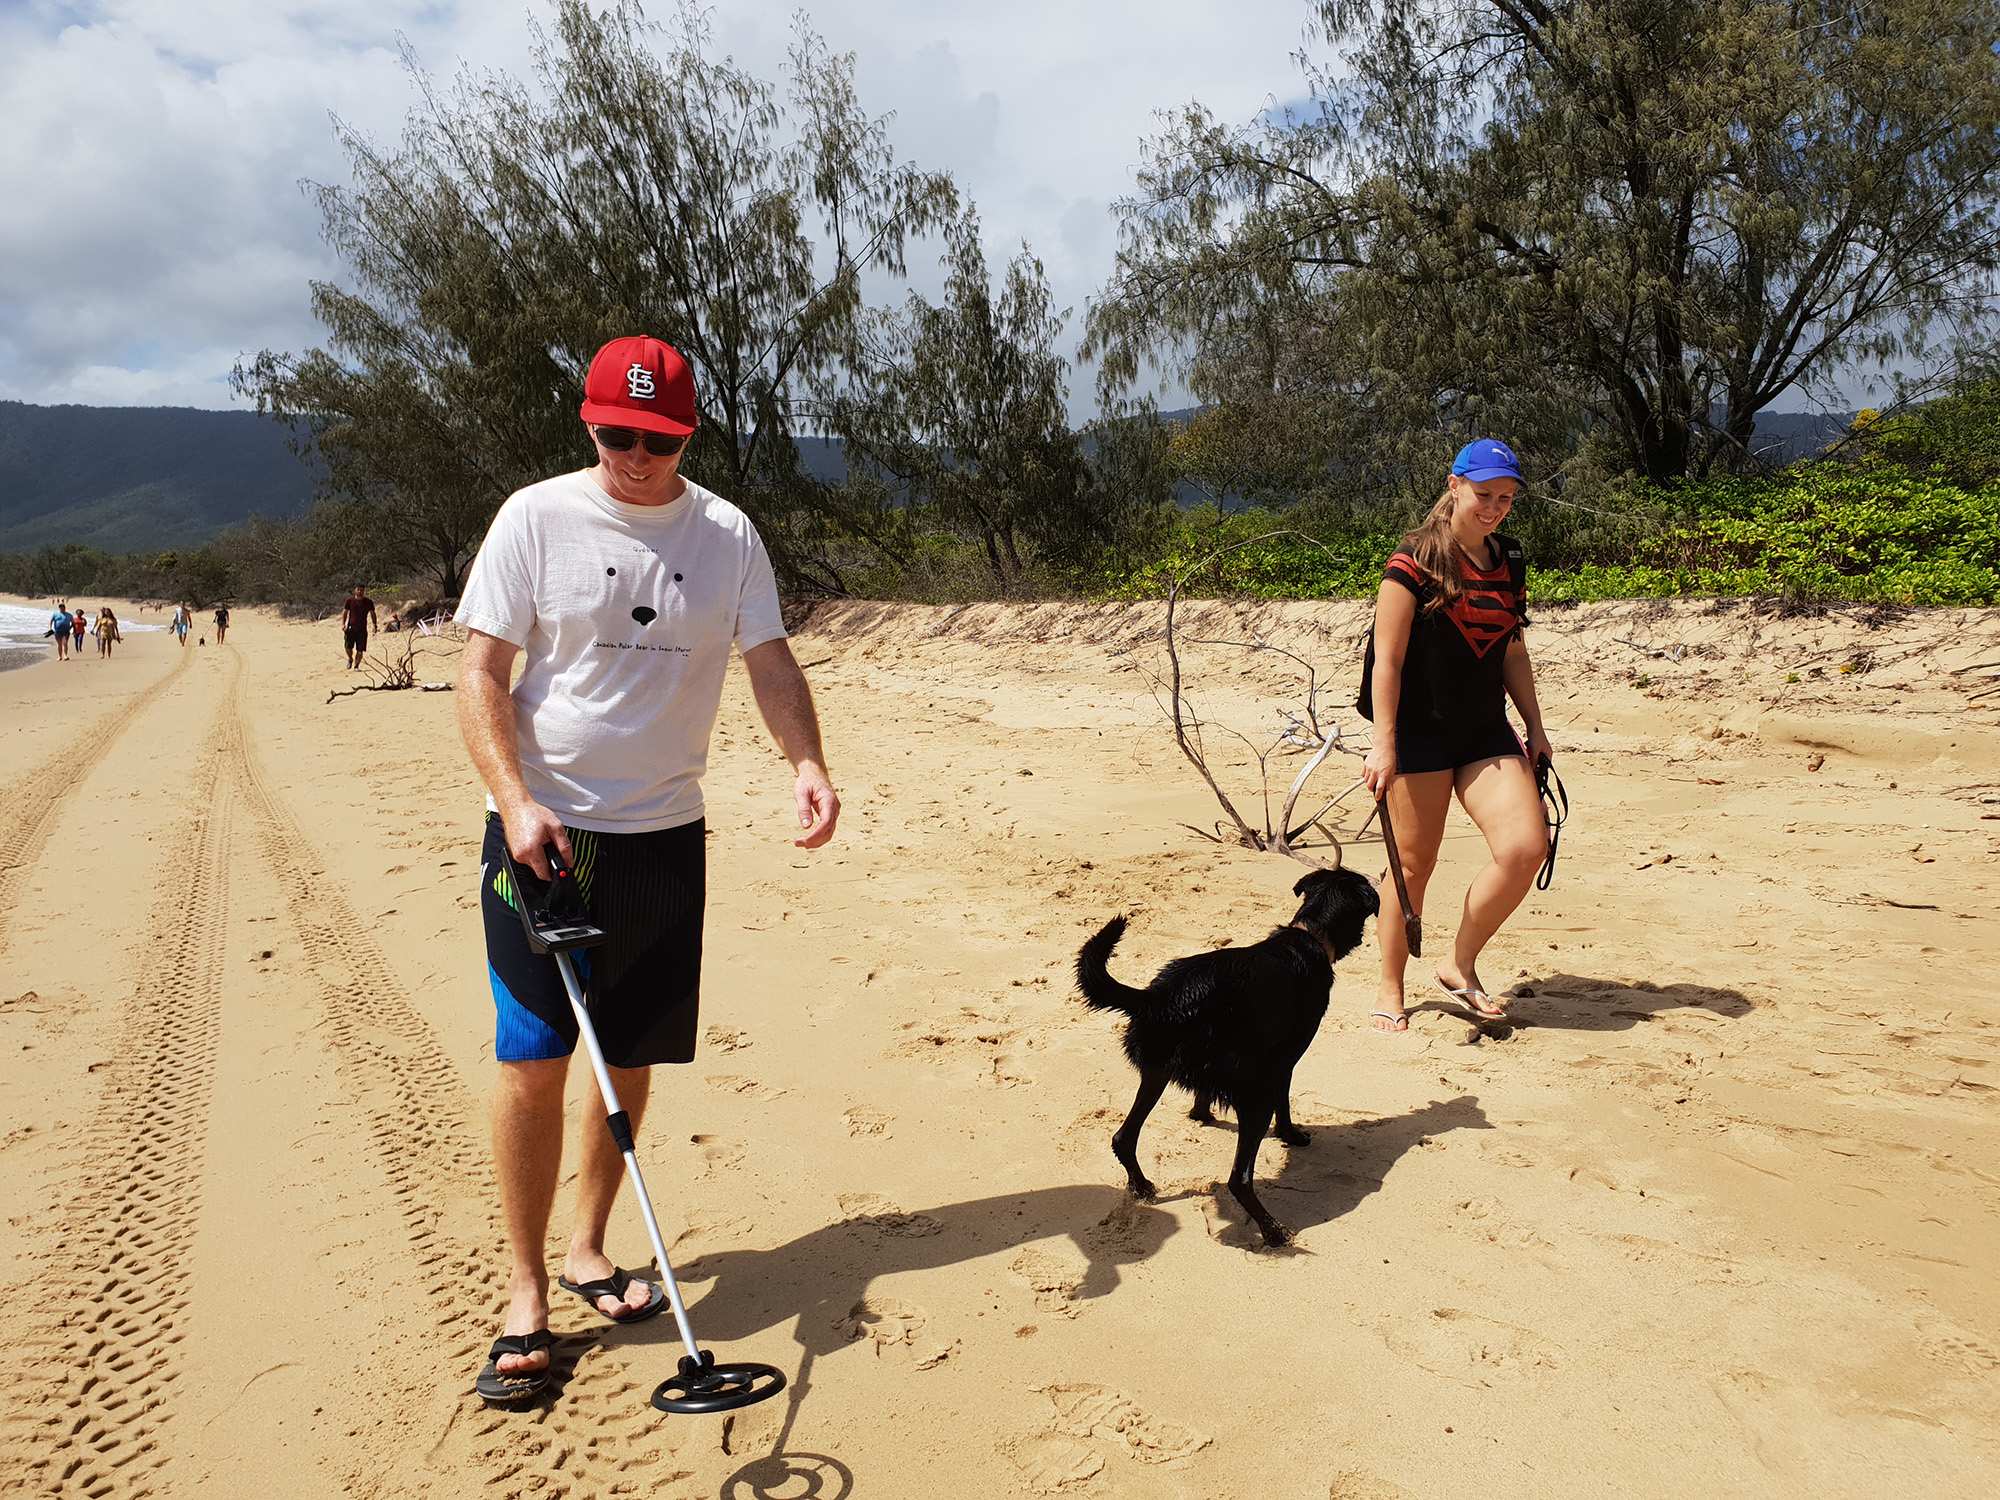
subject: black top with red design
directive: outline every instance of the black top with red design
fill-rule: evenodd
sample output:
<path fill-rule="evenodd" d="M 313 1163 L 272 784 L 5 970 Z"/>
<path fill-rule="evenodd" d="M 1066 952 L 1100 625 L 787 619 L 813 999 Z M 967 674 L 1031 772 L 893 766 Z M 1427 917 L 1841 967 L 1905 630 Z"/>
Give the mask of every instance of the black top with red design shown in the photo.
<path fill-rule="evenodd" d="M 1383 578 L 1400 583 L 1416 597 L 1418 607 L 1404 664 L 1398 715 L 1399 723 L 1481 722 L 1488 716 L 1505 716 L 1503 668 L 1507 647 L 1526 624 L 1525 558 L 1519 544 L 1496 533 L 1491 537 L 1492 568 L 1480 568 L 1461 553 L 1462 591 L 1457 601 L 1431 609 L 1424 607 L 1440 592 L 1407 551 L 1397 551 L 1386 565 Z"/>

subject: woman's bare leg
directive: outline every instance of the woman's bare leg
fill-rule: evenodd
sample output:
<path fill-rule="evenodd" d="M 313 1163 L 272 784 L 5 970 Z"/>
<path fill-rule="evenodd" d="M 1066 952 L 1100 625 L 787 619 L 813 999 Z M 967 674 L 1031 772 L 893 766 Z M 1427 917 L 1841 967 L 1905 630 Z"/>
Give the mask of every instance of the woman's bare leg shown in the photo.
<path fill-rule="evenodd" d="M 1546 824 L 1539 795 L 1527 761 L 1517 755 L 1480 760 L 1455 772 L 1458 798 L 1487 841 L 1491 860 L 1469 886 L 1450 958 L 1439 967 L 1439 977 L 1453 988 L 1485 991 L 1477 972 L 1477 959 L 1489 941 L 1525 897 L 1546 854 Z"/>
<path fill-rule="evenodd" d="M 1421 916 L 1426 887 L 1436 862 L 1452 794 L 1453 772 L 1439 771 L 1396 776 L 1391 782 L 1385 800 L 1394 828 L 1405 881 L 1413 908 Z M 1376 1030 L 1401 1031 L 1406 1023 L 1385 1018 L 1404 1014 L 1404 975 L 1409 956 L 1401 911 L 1385 864 L 1377 929 L 1381 958 L 1381 972 L 1375 1009 L 1386 1014 L 1371 1018 Z"/>

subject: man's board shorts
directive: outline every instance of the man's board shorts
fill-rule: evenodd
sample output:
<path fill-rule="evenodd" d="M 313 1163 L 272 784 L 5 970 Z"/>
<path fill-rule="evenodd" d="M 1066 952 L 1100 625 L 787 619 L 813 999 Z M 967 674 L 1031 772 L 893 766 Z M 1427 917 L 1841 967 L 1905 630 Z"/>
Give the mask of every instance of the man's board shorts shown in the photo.
<path fill-rule="evenodd" d="M 1526 751 L 1501 708 L 1496 717 L 1460 722 L 1452 719 L 1438 720 L 1418 715 L 1399 720 L 1396 738 L 1396 770 L 1403 775 L 1456 769 L 1488 758 L 1526 757 Z"/>
<path fill-rule="evenodd" d="M 705 889 L 705 820 L 645 834 L 609 834 L 569 828 L 576 878 L 591 919 L 609 934 L 604 944 L 571 953 L 606 1061 L 618 1068 L 689 1062 L 695 1057 Z M 482 850 L 480 896 L 496 1021 L 495 1058 L 501 1062 L 567 1057 L 577 1045 L 577 1025 L 554 958 L 532 952 L 512 897 L 502 820 L 489 811 Z"/>
<path fill-rule="evenodd" d="M 367 645 L 368 633 L 365 626 L 353 627 L 344 627 L 344 639 L 347 649 L 355 651 L 365 651 Z"/>
<path fill-rule="evenodd" d="M 65 638 L 70 635 L 73 627 L 71 622 L 66 621 L 52 627 L 54 635 L 59 638 Z"/>

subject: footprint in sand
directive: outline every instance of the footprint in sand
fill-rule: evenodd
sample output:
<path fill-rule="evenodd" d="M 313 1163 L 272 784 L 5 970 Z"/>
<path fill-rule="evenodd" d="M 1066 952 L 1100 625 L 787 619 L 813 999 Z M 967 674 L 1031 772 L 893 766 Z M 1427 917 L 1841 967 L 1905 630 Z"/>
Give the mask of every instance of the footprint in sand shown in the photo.
<path fill-rule="evenodd" d="M 866 1340 L 871 1342 L 878 1357 L 885 1348 L 914 1344 L 929 1325 L 929 1315 L 916 1306 L 887 1297 L 870 1297 L 856 1303 L 844 1317 L 834 1320 L 831 1326 L 850 1342 Z"/>
<path fill-rule="evenodd" d="M 1334 1477 L 1328 1491 L 1328 1500 L 1406 1500 L 1410 1492 L 1395 1484 L 1358 1469 L 1350 1469 Z"/>
<path fill-rule="evenodd" d="M 743 1217 L 712 1210 L 696 1208 L 688 1211 L 686 1227 L 669 1245 L 670 1259 L 679 1267 L 691 1266 L 705 1255 L 722 1249 L 745 1238 L 755 1227 L 753 1221 Z"/>
<path fill-rule="evenodd" d="M 1036 1308 L 1072 1318 L 1083 1310 L 1076 1300 L 1086 1269 L 1046 1249 L 1030 1247 L 1022 1250 L 1009 1265 L 1010 1272 L 1025 1282 L 1033 1294 Z"/>
<path fill-rule="evenodd" d="M 720 1026 L 709 1026 L 704 1033 L 704 1041 L 711 1047 L 724 1052 L 732 1052 L 752 1045 L 745 1033 L 739 1030 Z"/>
<path fill-rule="evenodd" d="M 918 1238 L 941 1233 L 944 1227 L 943 1222 L 928 1214 L 902 1212 L 886 1197 L 872 1193 L 846 1193 L 838 1196 L 838 1202 L 847 1224 L 899 1237 Z"/>
<path fill-rule="evenodd" d="M 1475 1387 L 1486 1387 L 1503 1380 L 1516 1380 L 1550 1374 L 1562 1368 L 1559 1346 L 1531 1330 L 1456 1308 L 1434 1308 L 1427 1317 L 1399 1320 L 1384 1326 L 1382 1336 L 1390 1349 L 1425 1371 Z"/>
<path fill-rule="evenodd" d="M 1183 1425 L 1151 1416 L 1122 1393 L 1095 1384 L 1076 1382 L 1037 1388 L 1051 1405 L 1050 1431 L 1075 1438 L 1094 1438 L 1119 1444 L 1129 1456 L 1149 1464 L 1182 1465 L 1212 1441 L 1209 1437 Z"/>
<path fill-rule="evenodd" d="M 1961 1329 L 1948 1328 L 1928 1336 L 1921 1347 L 1929 1359 L 1973 1375 L 1989 1375 L 2000 1370 L 2000 1354 Z"/>
<path fill-rule="evenodd" d="M 737 1075 L 708 1075 L 704 1081 L 711 1089 L 761 1101 L 779 1098 L 791 1092 L 784 1088 L 766 1084 L 749 1077 Z"/>
<path fill-rule="evenodd" d="M 857 1106 L 844 1111 L 843 1118 L 851 1137 L 885 1135 L 894 1118 L 890 1114 L 864 1106 Z"/>
<path fill-rule="evenodd" d="M 701 1176 L 706 1177 L 734 1167 L 741 1159 L 744 1153 L 743 1144 L 710 1134 L 697 1133 L 690 1136 L 690 1142 L 700 1150 L 704 1164 Z"/>
<path fill-rule="evenodd" d="M 1127 1195 L 1119 1197 L 1104 1217 L 1079 1236 L 1085 1251 L 1094 1258 L 1109 1259 L 1128 1258 L 1144 1252 L 1155 1242 L 1156 1231 L 1151 1227 L 1162 1219 L 1159 1211 L 1142 1205 Z"/>
<path fill-rule="evenodd" d="M 1024 1489 L 1031 1494 L 1052 1495 L 1082 1489 L 1105 1467 L 1105 1457 L 1086 1443 L 1056 1433 L 1040 1433 L 1003 1442 L 999 1446 L 1019 1472 Z"/>

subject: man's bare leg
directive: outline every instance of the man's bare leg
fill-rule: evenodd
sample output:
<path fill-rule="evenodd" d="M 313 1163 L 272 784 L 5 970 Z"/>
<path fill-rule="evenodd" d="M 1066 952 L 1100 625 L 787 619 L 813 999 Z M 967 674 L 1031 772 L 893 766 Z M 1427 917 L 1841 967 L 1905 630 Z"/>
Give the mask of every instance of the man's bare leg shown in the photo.
<path fill-rule="evenodd" d="M 493 1152 L 501 1190 L 510 1251 L 509 1302 L 503 1333 L 520 1336 L 547 1326 L 549 1316 L 545 1242 L 561 1164 L 567 1058 L 501 1063 L 492 1116 Z M 501 1374 L 530 1374 L 547 1367 L 550 1355 L 543 1349 L 527 1355 L 502 1355 L 496 1365 Z"/>
<path fill-rule="evenodd" d="M 583 1152 L 578 1178 L 577 1222 L 565 1262 L 564 1276 L 573 1283 L 583 1283 L 611 1276 L 617 1265 L 605 1254 L 604 1243 L 611 1209 L 624 1178 L 623 1159 L 604 1123 L 603 1103 L 594 1088 L 582 1109 Z M 609 1069 L 621 1106 L 629 1118 L 636 1138 L 649 1096 L 650 1068 Z M 635 1278 L 625 1291 L 625 1310 L 642 1309 L 652 1298 L 652 1284 Z M 617 1298 L 607 1295 L 598 1299 L 597 1309 L 608 1318 L 624 1316 Z"/>

